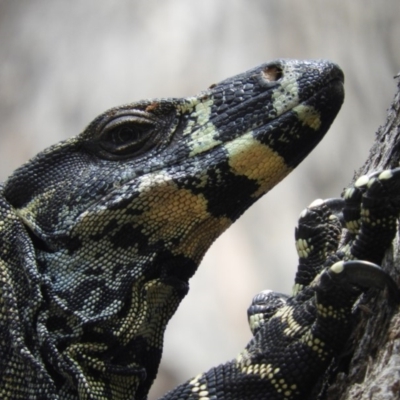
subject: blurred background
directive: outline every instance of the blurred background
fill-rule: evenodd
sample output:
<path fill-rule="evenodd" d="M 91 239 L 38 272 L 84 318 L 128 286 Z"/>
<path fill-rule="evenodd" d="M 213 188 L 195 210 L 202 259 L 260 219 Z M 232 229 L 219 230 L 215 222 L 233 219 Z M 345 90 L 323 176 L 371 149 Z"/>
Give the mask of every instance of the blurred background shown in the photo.
<path fill-rule="evenodd" d="M 328 58 L 338 63 L 345 72 L 346 101 L 329 134 L 307 160 L 287 179 L 253 207 L 213 245 L 191 283 L 191 290 L 168 327 L 159 378 L 149 397 L 153 399 L 196 374 L 235 357 L 250 339 L 245 312 L 254 294 L 266 288 L 284 292 L 290 291 L 296 268 L 296 257 L 293 234 L 299 213 L 314 199 L 338 196 L 367 156 L 378 126 L 383 123 L 396 86 L 393 77 L 400 69 L 400 2 L 396 0 L 375 1 L 371 0 L 302 1 L 278 0 L 150 0 L 142 1 L 126 0 L 112 1 L 82 0 L 0 0 L 0 180 L 4 180 L 17 167 L 46 146 L 79 133 L 96 115 L 113 106 L 151 97 L 178 97 L 196 94 L 213 83 L 275 58 Z"/>

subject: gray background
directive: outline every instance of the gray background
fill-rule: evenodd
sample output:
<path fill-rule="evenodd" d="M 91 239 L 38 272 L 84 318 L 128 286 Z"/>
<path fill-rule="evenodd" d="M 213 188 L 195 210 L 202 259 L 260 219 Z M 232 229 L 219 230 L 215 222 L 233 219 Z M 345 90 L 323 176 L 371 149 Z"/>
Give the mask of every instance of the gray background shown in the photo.
<path fill-rule="evenodd" d="M 163 360 L 157 385 L 152 392 L 151 399 L 168 389 L 198 373 L 236 356 L 250 338 L 246 320 L 246 310 L 254 294 L 265 288 L 289 293 L 296 268 L 296 255 L 293 242 L 293 229 L 300 211 L 315 198 L 338 196 L 366 157 L 377 127 L 384 122 L 387 108 L 395 91 L 394 75 L 400 70 L 400 2 L 396 0 L 311 0 L 307 1 L 271 0 L 148 0 L 144 1 L 54 0 L 0 0 L 0 180 L 4 180 L 18 166 L 46 146 L 78 133 L 99 113 L 112 106 L 151 97 L 177 97 L 191 95 L 222 79 L 274 58 L 329 58 L 343 67 L 346 77 L 346 101 L 339 116 L 325 139 L 312 155 L 287 179 L 253 207 L 213 245 L 192 282 L 191 291 L 168 327 Z"/>

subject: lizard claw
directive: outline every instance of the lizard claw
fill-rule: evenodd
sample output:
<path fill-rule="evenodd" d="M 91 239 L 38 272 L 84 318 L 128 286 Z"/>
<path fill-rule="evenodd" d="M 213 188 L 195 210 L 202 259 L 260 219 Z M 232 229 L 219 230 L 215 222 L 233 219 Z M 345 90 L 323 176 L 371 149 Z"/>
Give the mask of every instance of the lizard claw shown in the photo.
<path fill-rule="evenodd" d="M 321 276 L 320 287 L 329 286 L 327 280 L 334 281 L 345 287 L 349 285 L 355 285 L 363 289 L 373 288 L 382 289 L 387 288 L 389 292 L 389 298 L 397 304 L 400 304 L 400 289 L 390 275 L 388 274 L 377 265 L 368 261 L 354 260 L 349 261 L 341 261 L 337 262 L 323 272 Z"/>

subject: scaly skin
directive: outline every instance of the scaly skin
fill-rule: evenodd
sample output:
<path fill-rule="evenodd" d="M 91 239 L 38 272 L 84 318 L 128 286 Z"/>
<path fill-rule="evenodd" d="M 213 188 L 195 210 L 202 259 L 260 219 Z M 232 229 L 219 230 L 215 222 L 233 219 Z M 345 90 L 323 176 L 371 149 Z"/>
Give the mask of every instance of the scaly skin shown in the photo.
<path fill-rule="evenodd" d="M 111 109 L 98 117 L 80 135 L 49 148 L 20 168 L 9 178 L 0 194 L 0 331 L 2 340 L 0 350 L 0 397 L 6 399 L 144 399 L 156 375 L 161 356 L 164 328 L 188 290 L 188 282 L 212 242 L 250 206 L 298 165 L 324 136 L 343 102 L 343 74 L 337 66 L 329 62 L 277 60 L 223 81 L 191 98 L 147 100 Z M 252 375 L 250 366 L 255 369 L 258 361 L 244 355 L 249 361 L 227 363 L 218 370 L 218 379 L 213 379 L 214 369 L 208 373 L 207 390 L 202 389 L 202 378 L 196 378 L 166 398 L 231 399 L 257 398 L 282 398 L 269 378 L 261 374 Z M 282 356 L 277 362 L 284 364 L 289 361 Z"/>

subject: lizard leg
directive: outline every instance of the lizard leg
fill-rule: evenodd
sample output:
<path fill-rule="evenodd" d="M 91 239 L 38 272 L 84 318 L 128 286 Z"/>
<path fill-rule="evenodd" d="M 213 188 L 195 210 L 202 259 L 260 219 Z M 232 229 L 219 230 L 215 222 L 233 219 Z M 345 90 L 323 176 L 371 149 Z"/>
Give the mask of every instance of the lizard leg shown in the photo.
<path fill-rule="evenodd" d="M 343 199 L 334 199 L 322 200 L 318 199 L 309 205 L 300 215 L 298 225 L 295 230 L 296 247 L 299 257 L 299 264 L 294 286 L 293 290 L 293 294 L 299 292 L 303 287 L 308 286 L 315 277 L 322 269 L 326 260 L 327 256 L 331 254 L 337 250 L 343 220 L 342 211 L 344 204 Z M 269 290 L 258 293 L 253 299 L 252 303 L 248 310 L 248 318 L 250 329 L 254 335 L 263 324 L 280 308 L 285 305 L 289 296 Z"/>

